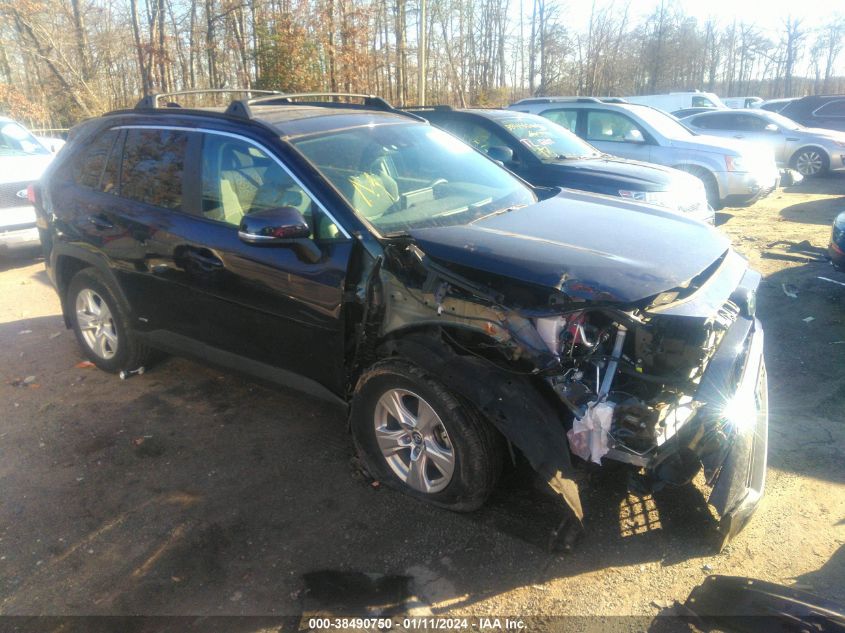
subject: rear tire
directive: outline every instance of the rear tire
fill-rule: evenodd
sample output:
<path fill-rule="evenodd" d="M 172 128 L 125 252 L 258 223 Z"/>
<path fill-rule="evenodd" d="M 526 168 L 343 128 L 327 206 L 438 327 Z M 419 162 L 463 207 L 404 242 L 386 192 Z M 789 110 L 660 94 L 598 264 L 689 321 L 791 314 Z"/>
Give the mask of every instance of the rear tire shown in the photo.
<path fill-rule="evenodd" d="M 76 273 L 68 285 L 67 304 L 74 333 L 85 356 L 99 368 L 107 372 L 116 373 L 122 370 L 134 370 L 148 363 L 152 355 L 151 349 L 140 341 L 131 328 L 127 308 L 117 297 L 104 276 L 94 268 L 85 268 Z"/>
<path fill-rule="evenodd" d="M 368 472 L 378 480 L 426 502 L 455 511 L 472 511 L 483 505 L 495 485 L 502 468 L 503 440 L 496 430 L 470 405 L 448 391 L 444 385 L 418 367 L 403 361 L 391 359 L 377 363 L 365 372 L 358 381 L 353 399 L 350 419 L 352 436 L 357 451 Z"/>
<path fill-rule="evenodd" d="M 811 147 L 800 148 L 794 153 L 790 161 L 792 168 L 805 177 L 814 177 L 823 175 L 829 170 L 829 160 L 826 153 L 818 147 Z"/>

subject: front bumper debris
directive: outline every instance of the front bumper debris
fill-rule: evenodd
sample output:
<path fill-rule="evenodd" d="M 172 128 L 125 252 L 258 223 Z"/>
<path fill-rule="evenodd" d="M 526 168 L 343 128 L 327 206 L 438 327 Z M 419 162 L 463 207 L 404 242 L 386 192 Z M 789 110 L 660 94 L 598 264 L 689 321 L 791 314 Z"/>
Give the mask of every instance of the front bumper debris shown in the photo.
<path fill-rule="evenodd" d="M 845 631 L 845 607 L 827 599 L 785 586 L 754 579 L 739 577 L 711 575 L 700 585 L 694 588 L 684 604 L 678 606 L 681 615 L 691 619 L 698 629 L 707 631 L 766 632 L 799 633 L 805 631 Z"/>
<path fill-rule="evenodd" d="M 740 531 L 747 523 L 763 496 L 765 481 L 768 435 L 768 412 L 767 377 L 763 353 L 763 331 L 757 319 L 742 319 L 729 330 L 720 349 L 723 353 L 714 357 L 697 396 L 705 405 L 700 413 L 708 420 L 709 435 L 702 445 L 708 449 L 701 456 L 707 480 L 713 487 L 708 501 L 720 518 L 719 528 L 723 545 Z M 727 388 L 738 373 L 735 391 Z"/>

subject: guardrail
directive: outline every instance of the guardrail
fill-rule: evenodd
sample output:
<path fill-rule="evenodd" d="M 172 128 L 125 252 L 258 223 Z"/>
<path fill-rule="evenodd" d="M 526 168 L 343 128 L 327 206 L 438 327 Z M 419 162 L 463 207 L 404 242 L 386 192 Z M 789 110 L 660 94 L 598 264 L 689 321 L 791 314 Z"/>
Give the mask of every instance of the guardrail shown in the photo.
<path fill-rule="evenodd" d="M 70 128 L 29 128 L 29 131 L 36 136 L 45 136 L 66 139 L 69 132 Z"/>

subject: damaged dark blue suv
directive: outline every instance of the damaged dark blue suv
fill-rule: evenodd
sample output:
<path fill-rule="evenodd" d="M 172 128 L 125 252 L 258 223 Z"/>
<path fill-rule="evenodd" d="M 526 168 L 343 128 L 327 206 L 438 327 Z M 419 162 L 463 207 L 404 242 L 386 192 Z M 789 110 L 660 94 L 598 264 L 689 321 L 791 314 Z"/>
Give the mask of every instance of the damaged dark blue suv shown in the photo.
<path fill-rule="evenodd" d="M 575 473 L 584 461 L 628 463 L 646 485 L 685 485 L 703 468 L 725 539 L 745 525 L 764 489 L 768 420 L 762 329 L 755 317 L 755 295 L 760 279 L 717 230 L 672 212 L 611 198 L 531 187 L 454 137 L 374 97 L 272 94 L 216 109 L 186 109 L 149 96 L 133 110 L 110 113 L 79 126 L 36 190 L 39 224 L 48 270 L 61 299 L 64 317 L 86 355 L 100 368 L 114 372 L 145 366 L 153 349 L 188 355 L 294 387 L 348 407 L 353 441 L 371 475 L 424 500 L 459 511 L 478 508 L 494 486 L 509 444 L 523 455 L 566 503 L 579 526 L 583 515 Z"/>

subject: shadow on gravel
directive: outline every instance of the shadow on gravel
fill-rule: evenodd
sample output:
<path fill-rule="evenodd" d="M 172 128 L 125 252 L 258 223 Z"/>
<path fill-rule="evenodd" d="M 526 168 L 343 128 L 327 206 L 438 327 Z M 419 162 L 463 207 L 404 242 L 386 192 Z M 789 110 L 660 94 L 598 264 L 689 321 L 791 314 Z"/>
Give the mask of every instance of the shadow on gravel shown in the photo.
<path fill-rule="evenodd" d="M 845 209 L 845 197 L 828 199 L 816 200 L 800 203 L 789 206 L 781 210 L 780 214 L 783 219 L 788 221 L 822 225 L 831 225 L 836 215 Z"/>
<path fill-rule="evenodd" d="M 838 173 L 830 173 L 824 176 L 811 178 L 805 178 L 801 181 L 793 185 L 784 186 L 782 190 L 786 193 L 808 194 L 831 195 L 841 195 L 845 194 L 845 174 L 837 172 Z"/>
<path fill-rule="evenodd" d="M 43 261 L 43 259 L 37 251 L 23 253 L 10 255 L 8 254 L 0 254 L 0 272 L 26 267 Z"/>
<path fill-rule="evenodd" d="M 305 580 L 310 572 L 329 570 L 412 578 L 413 592 L 424 605 L 466 606 L 513 589 L 612 567 L 651 563 L 669 566 L 714 551 L 715 524 L 699 491 L 693 487 L 651 495 L 629 494 L 626 469 L 614 465 L 588 473 L 583 482 L 586 532 L 570 554 L 551 548 L 550 535 L 564 516 L 560 503 L 536 483 L 533 471 L 521 461 L 507 471 L 487 506 L 474 513 L 461 515 L 424 505 L 384 486 L 375 487 L 356 471 L 343 415 L 335 408 L 282 389 L 271 389 L 239 375 L 176 358 L 167 359 L 143 375 L 124 380 L 92 368 L 77 368 L 79 354 L 70 333 L 55 338 L 58 316 L 0 324 L 0 365 L 18 375 L 37 374 L 38 388 L 0 383 L 0 463 L 6 495 L 0 509 L 4 552 L 16 553 L 0 567 L 0 597 L 5 614 L 49 613 L 74 614 L 247 613 L 297 615 L 307 606 Z"/>

